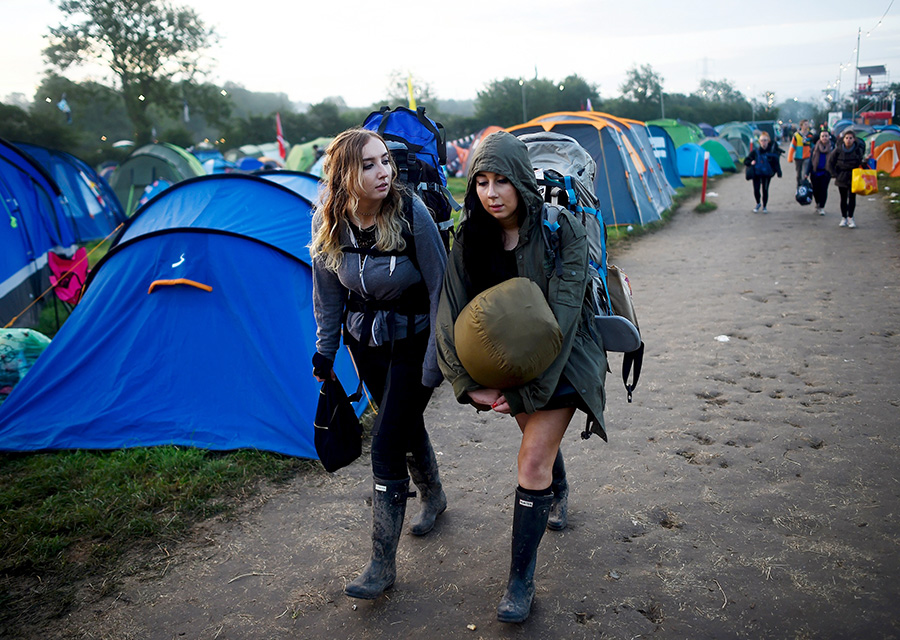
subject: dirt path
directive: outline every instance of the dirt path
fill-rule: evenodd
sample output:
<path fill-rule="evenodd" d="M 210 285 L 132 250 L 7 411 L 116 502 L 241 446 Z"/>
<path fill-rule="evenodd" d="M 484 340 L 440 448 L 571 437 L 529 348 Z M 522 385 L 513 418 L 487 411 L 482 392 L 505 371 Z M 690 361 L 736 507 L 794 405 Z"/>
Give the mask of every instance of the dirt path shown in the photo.
<path fill-rule="evenodd" d="M 86 603 L 40 637 L 125 639 L 432 638 L 892 638 L 900 636 L 898 420 L 900 414 L 900 252 L 897 233 L 875 198 L 859 198 L 857 230 L 839 229 L 834 186 L 826 218 L 794 203 L 791 177 L 775 181 L 768 215 L 751 213 L 751 187 L 739 174 L 716 183 L 718 211 L 700 215 L 686 205 L 667 228 L 619 252 L 613 260 L 631 276 L 647 348 L 642 379 L 633 404 L 627 406 L 615 354 L 607 383 L 609 444 L 578 438 L 581 424 L 573 424 L 563 444 L 572 485 L 570 528 L 546 534 L 538 558 L 536 603 L 526 625 L 502 625 L 494 619 L 507 574 L 517 439 L 513 421 L 457 406 L 445 384 L 439 389 L 427 415 L 451 505 L 433 533 L 422 540 L 405 535 L 400 545 L 398 581 L 389 595 L 374 602 L 353 601 L 340 591 L 365 563 L 369 549 L 368 462 L 362 460 L 336 475 L 307 478 L 268 492 L 233 521 L 208 523 L 187 543 L 159 551 L 153 570 L 125 580 L 119 592 Z"/>

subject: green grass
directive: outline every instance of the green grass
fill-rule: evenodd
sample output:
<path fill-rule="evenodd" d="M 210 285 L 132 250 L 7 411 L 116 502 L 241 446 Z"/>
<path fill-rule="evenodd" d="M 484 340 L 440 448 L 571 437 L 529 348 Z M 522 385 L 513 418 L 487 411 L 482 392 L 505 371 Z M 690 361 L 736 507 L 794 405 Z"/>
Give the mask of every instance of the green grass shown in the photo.
<path fill-rule="evenodd" d="M 137 547 L 180 538 L 194 522 L 229 511 L 238 503 L 232 498 L 250 495 L 260 480 L 281 482 L 303 471 L 320 468 L 317 462 L 257 451 L 218 453 L 196 449 L 170 446 L 109 451 L 75 451 L 27 454 L 0 454 L 0 512 L 3 526 L 0 535 L 0 628 L 13 621 L 34 620 L 33 616 L 62 614 L 73 597 L 79 581 L 96 577 L 112 588 L 118 564 L 126 552 Z"/>
<path fill-rule="evenodd" d="M 880 192 L 886 200 L 886 204 L 888 212 L 895 221 L 897 225 L 897 230 L 900 231 L 900 195 L 891 198 L 889 194 L 894 193 L 900 194 L 900 177 L 896 178 L 892 178 L 884 173 L 879 173 L 878 178 Z"/>
<path fill-rule="evenodd" d="M 717 204 L 708 200 L 703 202 L 699 203 L 694 207 L 694 211 L 701 213 L 705 213 L 713 211 L 717 209 Z"/>

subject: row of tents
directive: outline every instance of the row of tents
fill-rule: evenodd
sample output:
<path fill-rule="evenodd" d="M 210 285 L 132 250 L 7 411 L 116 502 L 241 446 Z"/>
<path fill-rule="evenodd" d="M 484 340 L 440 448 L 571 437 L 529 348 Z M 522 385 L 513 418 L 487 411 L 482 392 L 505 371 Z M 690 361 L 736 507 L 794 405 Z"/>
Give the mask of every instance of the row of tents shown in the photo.
<path fill-rule="evenodd" d="M 22 254 L 28 259 L 112 234 L 112 248 L 89 274 L 83 297 L 61 329 L 0 408 L 0 449 L 20 451 L 75 448 L 103 449 L 174 444 L 221 450 L 249 447 L 315 458 L 313 425 L 318 386 L 308 369 L 315 346 L 315 326 L 311 303 L 311 272 L 308 248 L 312 207 L 321 188 L 317 175 L 288 170 L 207 175 L 202 159 L 173 145 L 157 144 L 138 149 L 111 173 L 106 199 L 121 206 L 90 234 L 67 203 L 73 201 L 35 158 L 41 154 L 4 145 L 24 169 L 31 192 L 43 194 L 29 199 L 34 214 L 27 227 L 46 230 L 44 243 L 28 242 L 40 249 Z M 675 146 L 664 128 L 606 114 L 572 112 L 549 114 L 510 129 L 517 134 L 548 130 L 572 136 L 597 160 L 595 188 L 608 225 L 644 224 L 660 218 L 680 185 Z M 346 351 L 340 353 L 336 371 L 348 388 L 359 382 Z M 293 157 L 313 170 L 316 150 L 310 145 L 292 149 Z M 91 183 L 98 191 L 106 183 L 94 176 Z M 473 136 L 470 151 L 484 136 Z M 312 141 L 321 149 L 331 140 Z"/>
<path fill-rule="evenodd" d="M 312 280 L 309 251 L 313 204 L 302 193 L 316 193 L 319 179 L 306 173 L 275 172 L 258 176 L 235 174 L 196 177 L 174 184 L 142 207 L 119 229 L 108 252 L 90 273 L 84 297 L 28 373 L 0 407 L 0 450 L 101 449 L 163 445 L 182 445 L 217 450 L 252 448 L 316 459 L 313 422 L 320 387 L 310 372 L 316 329 L 312 308 Z M 334 368 L 344 385 L 354 389 L 359 382 L 347 351 L 340 351 Z M 356 404 L 358 414 L 365 408 L 365 398 Z"/>
<path fill-rule="evenodd" d="M 111 174 L 114 189 L 106 198 L 129 206 L 105 215 L 106 223 L 87 233 L 87 220 L 80 219 L 57 181 L 34 159 L 38 155 L 7 144 L 0 148 L 17 163 L 15 219 L 36 232 L 26 237 L 16 223 L 23 256 L 32 258 L 94 238 L 112 235 L 111 249 L 90 273 L 81 301 L 28 373 L 0 407 L 0 450 L 22 451 L 77 448 L 107 449 L 172 444 L 222 450 L 250 447 L 315 459 L 313 422 L 319 387 L 310 373 L 316 330 L 312 309 L 309 245 L 312 210 L 321 185 L 314 173 L 288 170 L 204 175 L 199 159 L 167 144 L 137 151 Z M 597 162 L 595 189 L 608 225 L 646 224 L 661 217 L 682 181 L 682 149 L 698 142 L 675 143 L 668 122 L 646 123 L 594 112 L 550 113 L 509 129 L 516 134 L 551 131 L 573 137 Z M 342 350 L 335 367 L 345 387 L 357 386 L 358 378 L 347 352 Z M 486 133 L 472 135 L 457 160 L 463 165 Z M 141 204 L 147 186 L 162 180 L 172 183 Z M 16 173 L 0 164 L 0 186 Z M 44 216 L 24 217 L 24 203 Z M 356 404 L 357 412 L 364 410 L 365 398 Z"/>

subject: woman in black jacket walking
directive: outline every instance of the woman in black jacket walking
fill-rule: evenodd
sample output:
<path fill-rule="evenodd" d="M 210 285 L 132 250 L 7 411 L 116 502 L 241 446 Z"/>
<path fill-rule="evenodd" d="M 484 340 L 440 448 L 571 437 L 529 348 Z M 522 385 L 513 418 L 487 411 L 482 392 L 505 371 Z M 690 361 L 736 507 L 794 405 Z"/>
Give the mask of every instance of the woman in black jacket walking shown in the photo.
<path fill-rule="evenodd" d="M 781 151 L 777 145 L 772 142 L 769 134 L 763 130 L 759 137 L 759 146 L 753 149 L 744 160 L 745 165 L 752 167 L 752 176 L 754 195 L 756 203 L 754 213 L 759 212 L 761 207 L 763 213 L 768 213 L 767 206 L 769 191 L 769 184 L 773 175 L 783 177 L 779 158 Z"/>
<path fill-rule="evenodd" d="M 820 215 L 825 216 L 825 206 L 827 199 L 828 187 L 831 176 L 826 167 L 829 154 L 833 151 L 834 147 L 830 134 L 827 130 L 823 130 L 812 149 L 809 175 L 811 180 L 816 208 L 816 212 Z"/>
<path fill-rule="evenodd" d="M 865 145 L 857 139 L 854 131 L 848 130 L 842 134 L 842 141 L 829 156 L 825 167 L 834 178 L 834 182 L 839 188 L 842 219 L 838 226 L 853 228 L 857 226 L 854 220 L 854 214 L 856 203 L 856 194 L 851 191 L 852 170 L 863 166 L 865 154 Z"/>

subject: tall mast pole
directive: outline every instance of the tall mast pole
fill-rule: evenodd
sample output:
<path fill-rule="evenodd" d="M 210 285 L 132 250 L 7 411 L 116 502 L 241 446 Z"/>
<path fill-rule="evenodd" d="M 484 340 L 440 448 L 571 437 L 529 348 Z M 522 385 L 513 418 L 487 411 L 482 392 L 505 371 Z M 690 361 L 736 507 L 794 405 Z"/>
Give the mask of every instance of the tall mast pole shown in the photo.
<path fill-rule="evenodd" d="M 856 52 L 856 63 L 854 77 L 854 89 L 853 114 L 852 119 L 855 121 L 857 113 L 857 101 L 859 90 L 858 80 L 859 68 L 859 56 L 861 32 L 861 26 L 858 29 L 858 36 Z"/>

